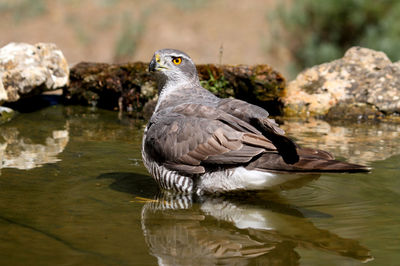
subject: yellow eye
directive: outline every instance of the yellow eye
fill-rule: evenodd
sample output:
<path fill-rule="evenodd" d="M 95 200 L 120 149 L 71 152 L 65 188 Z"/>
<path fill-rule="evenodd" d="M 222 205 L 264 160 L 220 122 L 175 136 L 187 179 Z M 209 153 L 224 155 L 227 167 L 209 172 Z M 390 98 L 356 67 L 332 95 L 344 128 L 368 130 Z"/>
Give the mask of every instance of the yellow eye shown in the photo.
<path fill-rule="evenodd" d="M 173 58 L 172 62 L 176 65 L 177 65 L 181 64 L 182 60 L 182 58 L 180 57 L 176 57 L 174 58 Z"/>

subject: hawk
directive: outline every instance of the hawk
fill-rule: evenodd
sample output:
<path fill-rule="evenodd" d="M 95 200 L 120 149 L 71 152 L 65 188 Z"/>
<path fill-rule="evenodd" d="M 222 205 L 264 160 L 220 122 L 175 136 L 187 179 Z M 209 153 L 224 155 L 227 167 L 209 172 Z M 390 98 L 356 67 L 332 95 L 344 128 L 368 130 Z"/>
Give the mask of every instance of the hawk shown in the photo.
<path fill-rule="evenodd" d="M 157 78 L 159 97 L 154 111 L 144 131 L 142 146 L 142 155 L 144 164 L 161 188 L 186 193 L 215 193 L 242 190 L 266 190 L 300 178 L 305 174 L 325 172 L 363 172 L 370 171 L 367 167 L 335 160 L 331 154 L 325 151 L 300 147 L 289 138 L 273 119 L 268 118 L 268 112 L 262 108 L 237 99 L 219 98 L 201 86 L 195 65 L 186 53 L 172 49 L 163 49 L 155 52 L 149 66 L 149 71 L 154 72 Z"/>

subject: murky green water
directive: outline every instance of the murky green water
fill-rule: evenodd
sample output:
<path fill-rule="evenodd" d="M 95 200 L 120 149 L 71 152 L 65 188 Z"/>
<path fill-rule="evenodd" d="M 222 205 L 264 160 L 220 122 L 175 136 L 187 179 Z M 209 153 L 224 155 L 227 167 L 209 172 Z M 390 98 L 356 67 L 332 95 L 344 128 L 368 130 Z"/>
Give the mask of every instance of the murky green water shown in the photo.
<path fill-rule="evenodd" d="M 310 121 L 306 123 L 290 122 L 284 126 L 289 135 L 295 136 L 299 143 L 329 150 L 339 157 L 370 165 L 375 169 L 369 174 L 326 174 L 295 189 L 279 192 L 223 198 L 193 198 L 160 193 L 141 163 L 140 146 L 143 122 L 130 118 L 120 117 L 114 112 L 76 107 L 53 106 L 34 113 L 23 114 L 0 128 L 0 265 L 211 265 L 215 264 L 244 265 L 358 265 L 365 261 L 370 265 L 399 265 L 400 256 L 400 125 L 381 124 L 377 125 L 356 124 L 349 126 L 333 126 L 321 121 Z"/>

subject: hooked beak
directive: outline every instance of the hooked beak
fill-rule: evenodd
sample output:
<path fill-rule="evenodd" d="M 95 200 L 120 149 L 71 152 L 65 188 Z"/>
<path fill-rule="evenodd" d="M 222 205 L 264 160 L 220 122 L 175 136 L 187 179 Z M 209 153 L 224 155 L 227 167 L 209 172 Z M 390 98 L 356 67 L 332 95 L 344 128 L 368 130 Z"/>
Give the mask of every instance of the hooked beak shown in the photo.
<path fill-rule="evenodd" d="M 154 72 L 157 66 L 157 64 L 154 57 L 153 57 L 151 61 L 150 60 L 149 68 L 149 72 Z"/>
<path fill-rule="evenodd" d="M 159 54 L 155 54 L 150 62 L 149 67 L 149 71 L 152 72 L 158 71 L 162 69 L 167 69 L 167 67 L 162 64 L 161 59 Z"/>

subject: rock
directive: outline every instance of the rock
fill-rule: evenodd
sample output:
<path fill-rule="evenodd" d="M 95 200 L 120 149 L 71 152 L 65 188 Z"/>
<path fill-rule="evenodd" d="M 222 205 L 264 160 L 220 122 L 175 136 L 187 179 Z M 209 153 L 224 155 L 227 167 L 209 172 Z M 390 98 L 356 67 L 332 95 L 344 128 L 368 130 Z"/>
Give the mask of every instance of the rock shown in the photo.
<path fill-rule="evenodd" d="M 0 49 L 0 103 L 7 102 L 14 102 L 18 100 L 22 97 L 26 97 L 38 94 L 44 91 L 56 89 L 66 85 L 69 77 L 69 68 L 66 60 L 62 53 L 55 44 L 49 43 L 40 43 L 33 45 L 22 43 L 10 43 Z"/>
<path fill-rule="evenodd" d="M 157 95 L 156 83 L 154 79 L 154 75 L 148 72 L 148 64 L 139 62 L 134 63 L 116 64 L 86 63 L 83 62 L 71 68 L 70 81 L 70 85 L 64 88 L 64 96 L 66 103 L 74 104 L 95 105 L 102 108 L 116 110 L 137 110 L 142 111 L 144 105 L 146 114 L 152 113 Z M 284 95 L 285 83 L 283 76 L 266 65 L 245 66 L 209 65 L 198 65 L 197 67 L 202 85 L 219 96 L 224 97 L 233 97 L 245 100 L 261 106 L 267 109 L 272 113 L 277 114 L 281 111 L 282 105 L 279 98 Z"/>
<path fill-rule="evenodd" d="M 134 107 L 141 108 L 143 104 L 156 95 L 155 83 L 152 79 L 152 75 L 147 71 L 148 65 L 140 62 L 134 63 L 116 64 L 92 63 L 82 62 L 71 68 L 70 78 L 70 82 L 69 86 L 64 88 L 63 95 L 66 104 L 76 104 L 97 106 L 101 108 L 113 110 L 129 110 Z"/>
<path fill-rule="evenodd" d="M 208 64 L 204 65 L 198 65 L 197 69 L 199 73 L 199 77 L 203 86 L 220 97 L 232 97 L 246 101 L 260 106 L 269 111 L 270 114 L 275 115 L 281 115 L 283 106 L 281 99 L 285 94 L 286 81 L 282 75 L 269 66 L 264 64 L 248 66 L 246 65 L 238 65 L 234 66 L 228 65 L 215 65 Z"/>
<path fill-rule="evenodd" d="M 10 121 L 15 114 L 15 112 L 10 108 L 2 106 L 0 106 L 0 125 L 6 122 Z"/>
<path fill-rule="evenodd" d="M 343 58 L 307 69 L 298 75 L 296 79 L 288 84 L 287 93 L 283 100 L 285 105 L 284 110 L 285 115 L 290 116 L 324 116 L 328 118 L 345 118 L 348 114 L 353 118 L 362 118 L 369 119 L 396 113 L 400 113 L 400 63 L 392 63 L 384 53 L 361 47 L 353 47 L 346 52 Z"/>

